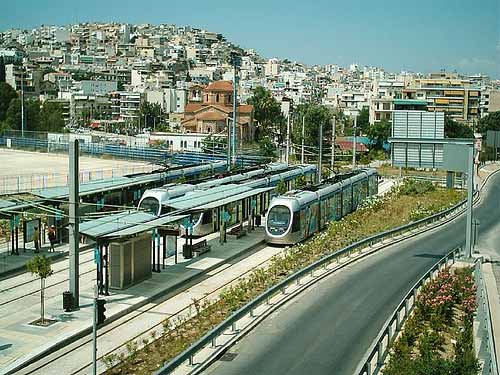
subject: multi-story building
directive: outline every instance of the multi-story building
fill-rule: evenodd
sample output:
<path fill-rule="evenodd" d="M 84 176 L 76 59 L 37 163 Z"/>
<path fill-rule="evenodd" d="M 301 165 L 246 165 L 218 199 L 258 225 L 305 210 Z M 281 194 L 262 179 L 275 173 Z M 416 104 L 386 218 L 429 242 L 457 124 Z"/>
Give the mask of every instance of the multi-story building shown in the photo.
<path fill-rule="evenodd" d="M 372 97 L 370 98 L 369 115 L 369 120 L 371 125 L 382 120 L 391 121 L 392 119 L 392 113 L 394 109 L 394 99 L 400 99 L 402 96 L 402 91 L 404 87 L 404 83 L 400 81 L 375 81 L 372 92 Z"/>
<path fill-rule="evenodd" d="M 472 85 L 470 81 L 461 79 L 455 74 L 449 74 L 443 73 L 439 74 L 434 74 L 429 78 L 413 80 L 403 91 L 403 99 L 418 99 L 427 101 L 427 111 L 445 112 L 454 120 L 467 123 L 471 125 L 479 116 L 480 94 L 480 89 Z"/>
<path fill-rule="evenodd" d="M 139 122 L 140 108 L 143 99 L 143 95 L 138 92 L 123 92 L 119 91 L 110 94 L 111 109 L 112 119 L 116 120 L 120 120 L 126 122 Z"/>

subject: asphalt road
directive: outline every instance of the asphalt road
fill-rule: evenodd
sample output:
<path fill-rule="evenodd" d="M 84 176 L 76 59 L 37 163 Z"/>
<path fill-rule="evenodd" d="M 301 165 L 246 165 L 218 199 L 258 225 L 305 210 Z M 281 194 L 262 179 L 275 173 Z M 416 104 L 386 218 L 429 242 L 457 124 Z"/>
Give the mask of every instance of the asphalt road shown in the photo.
<path fill-rule="evenodd" d="M 410 288 L 441 256 L 465 241 L 465 216 L 461 217 L 444 226 L 389 247 L 328 277 L 271 315 L 239 343 L 229 349 L 229 353 L 235 353 L 234 360 L 218 360 L 204 373 L 222 375 L 248 375 L 283 374 L 292 375 L 351 374 L 386 320 Z M 482 201 L 474 210 L 475 217 L 480 221 L 479 244 L 492 245 L 488 236 L 500 236 L 500 173 L 492 177 L 483 191 Z"/>

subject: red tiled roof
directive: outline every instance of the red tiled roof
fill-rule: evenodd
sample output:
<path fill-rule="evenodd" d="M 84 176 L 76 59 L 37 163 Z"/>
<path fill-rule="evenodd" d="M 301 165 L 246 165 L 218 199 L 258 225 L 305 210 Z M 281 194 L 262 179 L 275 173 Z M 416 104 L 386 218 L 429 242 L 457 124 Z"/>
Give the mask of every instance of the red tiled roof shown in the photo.
<path fill-rule="evenodd" d="M 217 81 L 210 83 L 204 90 L 204 91 L 209 92 L 218 91 L 222 91 L 229 92 L 233 91 L 233 86 L 231 81 Z"/>
<path fill-rule="evenodd" d="M 196 119 L 202 120 L 213 121 L 220 121 L 225 120 L 228 118 L 227 115 L 225 115 L 219 112 L 203 112 L 196 116 Z"/>
<path fill-rule="evenodd" d="M 340 148 L 340 149 L 344 151 L 348 151 L 352 150 L 353 146 L 353 142 L 351 141 L 337 141 L 336 143 Z M 359 152 L 368 152 L 368 150 L 366 146 L 362 143 L 356 142 L 356 151 Z"/>
<path fill-rule="evenodd" d="M 217 104 L 208 104 L 192 103 L 188 103 L 185 108 L 185 113 L 192 113 L 197 112 L 203 109 L 212 107 L 220 110 L 226 113 L 231 113 L 232 111 L 232 106 L 224 106 Z M 253 110 L 253 105 L 248 105 L 244 104 L 246 105 L 239 105 L 238 108 L 238 112 L 241 113 L 251 113 Z"/>

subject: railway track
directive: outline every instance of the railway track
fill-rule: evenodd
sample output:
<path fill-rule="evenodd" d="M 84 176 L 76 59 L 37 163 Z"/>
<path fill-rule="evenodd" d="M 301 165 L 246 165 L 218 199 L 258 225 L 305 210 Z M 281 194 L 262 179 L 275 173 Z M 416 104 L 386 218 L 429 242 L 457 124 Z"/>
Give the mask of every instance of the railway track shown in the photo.
<path fill-rule="evenodd" d="M 161 297 L 149 303 L 143 308 L 136 310 L 112 323 L 100 329 L 98 333 L 98 340 L 106 340 L 106 338 L 116 334 L 119 329 L 131 323 L 135 320 L 139 320 L 149 313 L 161 314 L 160 322 L 142 331 L 131 338 L 126 338 L 123 343 L 115 346 L 110 350 L 98 355 L 98 362 L 111 353 L 125 351 L 126 343 L 130 341 L 136 341 L 144 336 L 149 336 L 150 332 L 156 331 L 162 327 L 162 321 L 167 317 L 173 318 L 190 314 L 192 309 L 194 309 L 194 304 L 192 303 L 172 313 L 156 313 L 152 310 L 159 310 L 169 303 L 170 299 L 176 295 L 189 290 L 197 285 L 199 281 L 185 290 L 172 295 L 167 299 Z M 92 335 L 88 334 L 80 339 L 51 354 L 46 356 L 41 360 L 31 364 L 18 372 L 20 374 L 33 374 L 48 373 L 52 373 L 47 367 L 55 362 L 64 358 L 68 358 L 79 350 L 86 351 L 88 348 L 91 352 Z M 213 299 L 225 288 L 251 273 L 256 269 L 264 266 L 269 263 L 272 256 L 269 257 L 220 285 L 211 290 L 198 300 L 200 302 Z M 212 279 L 223 272 L 227 272 L 232 267 L 238 266 L 244 259 L 266 247 L 266 245 L 261 245 L 254 248 L 251 253 L 247 253 L 239 258 L 233 263 L 226 267 L 222 265 L 211 273 L 209 277 L 204 278 L 204 280 Z M 73 375 L 80 374 L 86 374 L 91 370 L 92 362 L 88 361 L 83 365 L 76 369 L 65 373 Z M 282 253 L 286 249 L 280 249 L 272 254 Z M 92 358 L 88 354 L 85 358 Z"/>

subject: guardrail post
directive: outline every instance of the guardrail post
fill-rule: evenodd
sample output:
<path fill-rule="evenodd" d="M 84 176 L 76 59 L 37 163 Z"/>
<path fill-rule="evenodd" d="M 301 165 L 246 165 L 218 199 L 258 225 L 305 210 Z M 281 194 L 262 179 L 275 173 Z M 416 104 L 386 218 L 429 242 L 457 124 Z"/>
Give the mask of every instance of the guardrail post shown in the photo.
<path fill-rule="evenodd" d="M 188 359 L 188 364 L 189 366 L 193 366 L 194 359 L 193 357 L 195 356 L 191 355 L 190 355 Z"/>
<path fill-rule="evenodd" d="M 217 344 L 216 343 L 216 337 L 214 337 L 211 342 L 211 346 L 212 348 L 216 348 Z"/>
<path fill-rule="evenodd" d="M 377 366 L 382 366 L 383 362 L 384 354 L 383 356 L 384 351 L 383 344 L 383 337 L 381 341 L 379 341 L 377 351 Z"/>
<path fill-rule="evenodd" d="M 367 362 L 365 366 L 365 369 L 366 375 L 370 375 L 372 374 L 371 369 L 371 363 L 369 362 Z"/>
<path fill-rule="evenodd" d="M 401 327 L 402 322 L 401 315 L 400 317 L 401 310 L 396 312 L 396 331 L 399 331 Z"/>
<path fill-rule="evenodd" d="M 408 298 L 406 299 L 405 300 L 405 318 L 408 318 L 409 317 L 410 307 L 411 309 L 410 304 L 410 299 Z"/>
<path fill-rule="evenodd" d="M 249 314 L 251 318 L 252 318 L 256 317 L 254 315 L 254 309 L 250 309 L 250 314 Z"/>
<path fill-rule="evenodd" d="M 231 325 L 231 330 L 234 334 L 237 330 L 236 323 L 237 322 L 233 322 Z"/>
<path fill-rule="evenodd" d="M 393 322 L 391 322 L 388 327 L 388 332 L 387 330 L 388 338 L 388 345 L 389 347 L 392 342 L 394 331 L 393 326 Z"/>

